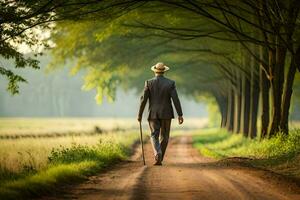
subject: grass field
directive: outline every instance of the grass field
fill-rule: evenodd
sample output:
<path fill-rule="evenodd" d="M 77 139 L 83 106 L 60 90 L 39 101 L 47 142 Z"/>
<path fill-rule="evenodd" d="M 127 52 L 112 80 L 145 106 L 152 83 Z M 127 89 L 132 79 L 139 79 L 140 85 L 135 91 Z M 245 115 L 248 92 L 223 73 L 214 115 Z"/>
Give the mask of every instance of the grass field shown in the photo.
<path fill-rule="evenodd" d="M 0 199 L 19 199 L 25 197 L 35 196 L 37 194 L 42 194 L 50 191 L 56 186 L 65 183 L 72 182 L 75 180 L 81 180 L 87 175 L 92 174 L 117 161 L 124 159 L 128 155 L 130 147 L 138 138 L 138 133 L 134 132 L 124 132 L 120 133 L 109 133 L 100 135 L 88 136 L 46 138 L 4 139 L 0 140 Z"/>
<path fill-rule="evenodd" d="M 95 131 L 112 132 L 124 131 L 133 130 L 138 130 L 139 126 L 136 119 L 132 118 L 0 118 L 0 138 L 13 138 L 32 137 L 43 137 L 45 136 L 50 137 L 61 136 L 74 135 L 78 135 L 78 133 L 82 135 L 86 135 L 90 133 L 94 133 Z M 199 129 L 204 127 L 207 125 L 208 119 L 204 118 L 186 118 L 183 126 L 178 126 L 177 121 L 173 119 L 172 130 L 181 129 Z M 143 123 L 144 129 L 148 130 L 148 125 L 146 120 L 144 118 Z"/>
<path fill-rule="evenodd" d="M 0 137 L 0 199 L 25 199 L 52 191 L 59 185 L 84 179 L 87 176 L 99 171 L 99 170 L 127 157 L 134 142 L 138 140 L 139 135 L 135 127 L 133 119 L 124 119 L 120 120 L 110 119 L 34 119 L 9 118 L 2 118 L 0 121 L 0 136 L 24 136 L 22 137 Z M 102 131 L 95 130 L 96 125 Z M 81 133 L 76 135 L 63 133 Z"/>
<path fill-rule="evenodd" d="M 116 119 L 112 118 L 0 118 L 0 199 L 19 199 L 31 197 L 49 192 L 55 189 L 58 185 L 81 180 L 86 176 L 94 173 L 118 161 L 126 158 L 133 143 L 139 139 L 138 127 L 137 119 L 125 118 Z M 183 130 L 204 128 L 207 123 L 207 119 L 186 118 L 184 126 L 179 126 Z M 144 134 L 148 135 L 149 130 L 147 121 L 143 120 Z M 177 121 L 173 120 L 172 130 L 178 129 Z M 176 134 L 182 134 L 178 130 Z"/>
<path fill-rule="evenodd" d="M 0 170 L 3 171 L 8 170 L 14 173 L 18 173 L 23 170 L 24 166 L 28 166 L 37 170 L 41 169 L 47 165 L 47 157 L 53 148 L 69 147 L 73 144 L 78 144 L 90 146 L 95 145 L 101 140 L 106 140 L 114 136 L 113 140 L 117 141 L 116 137 L 124 143 L 124 138 L 129 138 L 130 141 L 131 136 L 127 137 L 128 132 L 138 132 L 138 124 L 136 119 L 128 118 L 40 118 L 0 118 Z M 189 118 L 185 120 L 185 125 L 180 127 L 184 129 L 197 129 L 202 128 L 206 125 L 207 121 L 206 119 L 201 119 Z M 143 123 L 145 135 L 149 130 L 147 122 L 144 119 Z M 178 128 L 177 122 L 174 119 L 172 128 L 173 130 Z M 100 133 L 95 130 L 95 126 L 104 131 Z M 11 136 L 24 136 L 22 137 L 9 137 Z M 71 133 L 80 133 L 76 135 Z"/>
<path fill-rule="evenodd" d="M 86 136 L 68 136 L 64 137 L 42 138 L 34 139 L 36 138 L 9 139 L 4 139 L 0 140 L 0 166 L 2 170 L 7 169 L 11 172 L 15 173 L 19 173 L 27 167 L 37 170 L 43 169 L 48 163 L 48 157 L 53 149 L 58 148 L 68 148 L 75 145 L 79 145 L 92 146 L 97 145 L 100 141 L 105 142 L 119 142 L 125 145 L 129 145 L 132 140 L 135 139 L 138 134 L 134 132 L 123 132 L 118 134 L 110 133 L 100 135 Z"/>
<path fill-rule="evenodd" d="M 267 139 L 259 141 L 259 139 L 252 140 L 245 138 L 240 134 L 231 134 L 224 130 L 216 129 L 206 129 L 193 134 L 194 146 L 199 150 L 202 155 L 219 159 L 224 159 L 232 157 L 244 158 L 242 160 L 256 167 L 262 167 L 288 176 L 300 178 L 300 129 L 295 129 L 290 131 L 289 136 L 278 135 L 268 140 Z"/>
<path fill-rule="evenodd" d="M 60 133 L 81 132 L 85 133 L 94 131 L 96 127 L 104 131 L 113 131 L 135 129 L 137 126 L 136 120 L 129 118 L 67 118 L 0 118 L 0 135 L 35 135 L 50 134 L 55 135 L 55 133 Z"/>

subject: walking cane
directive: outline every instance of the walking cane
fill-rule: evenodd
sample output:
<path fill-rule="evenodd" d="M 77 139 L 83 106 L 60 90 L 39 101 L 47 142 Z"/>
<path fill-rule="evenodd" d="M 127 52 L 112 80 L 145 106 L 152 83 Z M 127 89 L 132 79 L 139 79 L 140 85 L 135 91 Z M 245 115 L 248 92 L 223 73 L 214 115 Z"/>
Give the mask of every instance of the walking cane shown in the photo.
<path fill-rule="evenodd" d="M 144 152 L 143 143 L 142 128 L 141 121 L 139 122 L 140 130 L 140 138 L 142 150 L 142 152 L 143 164 L 146 165 L 145 161 Z"/>

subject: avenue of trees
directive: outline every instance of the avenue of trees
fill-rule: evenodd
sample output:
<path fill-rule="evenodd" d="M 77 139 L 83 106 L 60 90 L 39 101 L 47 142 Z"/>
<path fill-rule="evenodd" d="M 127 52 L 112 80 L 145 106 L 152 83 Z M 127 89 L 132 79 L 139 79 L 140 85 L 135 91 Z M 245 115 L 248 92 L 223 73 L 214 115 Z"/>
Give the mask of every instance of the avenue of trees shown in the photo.
<path fill-rule="evenodd" d="M 130 88 L 141 88 L 143 80 L 149 78 L 149 66 L 158 61 L 163 61 L 173 68 L 169 73 L 170 77 L 175 79 L 179 88 L 187 95 L 197 98 L 205 97 L 214 98 L 221 114 L 221 126 L 235 133 L 243 133 L 246 137 L 255 138 L 258 134 L 262 137 L 271 137 L 277 133 L 288 134 L 288 126 L 292 95 L 294 89 L 299 87 L 300 57 L 300 19 L 299 15 L 300 1 L 294 0 L 279 1 L 275 0 L 230 0 L 142 1 L 67 1 L 58 5 L 56 1 L 44 1 L 45 8 L 38 7 L 36 3 L 27 5 L 38 10 L 44 9 L 45 14 L 35 15 L 33 19 L 36 20 L 43 16 L 55 21 L 55 25 L 45 27 L 52 30 L 51 42 L 55 44 L 52 53 L 54 59 L 49 69 L 56 67 L 71 60 L 75 64 L 70 71 L 75 74 L 82 69 L 86 72 L 84 89 L 97 89 L 97 100 L 101 101 L 104 96 L 114 99 L 117 87 Z M 5 69 L 1 68 L 1 74 L 7 75 Z M 31 61 L 23 65 L 31 65 Z M 261 124 L 258 132 L 257 124 Z"/>

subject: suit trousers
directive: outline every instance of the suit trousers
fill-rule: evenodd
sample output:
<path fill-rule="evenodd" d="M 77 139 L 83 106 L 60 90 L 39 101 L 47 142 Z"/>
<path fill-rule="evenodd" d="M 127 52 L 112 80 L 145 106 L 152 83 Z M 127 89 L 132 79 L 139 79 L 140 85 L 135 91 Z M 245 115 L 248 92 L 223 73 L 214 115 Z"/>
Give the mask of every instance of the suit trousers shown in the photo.
<path fill-rule="evenodd" d="M 168 143 L 170 131 L 171 121 L 171 119 L 149 119 L 149 125 L 151 132 L 151 141 L 154 153 L 154 157 L 155 156 L 158 154 L 160 154 L 162 159 L 163 160 Z"/>

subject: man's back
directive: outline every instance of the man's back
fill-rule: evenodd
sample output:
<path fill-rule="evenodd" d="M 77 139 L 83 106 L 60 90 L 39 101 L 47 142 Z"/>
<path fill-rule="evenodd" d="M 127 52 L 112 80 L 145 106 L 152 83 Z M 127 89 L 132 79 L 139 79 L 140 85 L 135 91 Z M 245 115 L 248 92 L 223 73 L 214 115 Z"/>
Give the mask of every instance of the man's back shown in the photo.
<path fill-rule="evenodd" d="M 178 114 L 180 116 L 182 115 L 182 111 L 180 103 L 178 97 L 174 81 L 167 78 L 161 75 L 159 75 L 145 82 L 144 94 L 141 99 L 141 102 L 140 111 L 144 109 L 145 103 L 146 105 L 147 98 L 149 98 L 149 112 L 148 119 L 170 119 L 174 118 L 174 114 L 172 106 L 171 99 L 172 99 Z"/>

